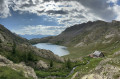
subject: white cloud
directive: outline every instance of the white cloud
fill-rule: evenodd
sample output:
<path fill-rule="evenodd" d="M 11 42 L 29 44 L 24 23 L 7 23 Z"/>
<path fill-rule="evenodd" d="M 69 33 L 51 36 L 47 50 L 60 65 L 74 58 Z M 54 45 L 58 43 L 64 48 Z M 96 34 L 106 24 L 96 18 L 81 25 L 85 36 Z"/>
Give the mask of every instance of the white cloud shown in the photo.
<path fill-rule="evenodd" d="M 109 0 L 106 2 L 111 3 L 109 2 L 116 3 L 117 3 L 118 0 Z"/>
<path fill-rule="evenodd" d="M 17 30 L 13 30 L 11 31 L 21 35 L 26 35 L 24 34 L 33 35 L 39 35 L 37 34 L 44 35 L 57 35 L 61 33 L 61 31 L 62 31 L 67 27 L 61 26 L 48 26 L 39 25 L 35 26 L 28 26 L 22 28 L 22 29 L 15 31 Z"/>
<path fill-rule="evenodd" d="M 115 11 L 117 15 L 115 18 L 115 20 L 116 20 L 120 21 L 120 13 L 119 9 L 120 11 L 120 6 L 119 5 L 115 5 L 113 8 L 114 12 Z"/>
<path fill-rule="evenodd" d="M 3 8 L 4 8 L 0 13 L 0 14 L 4 14 L 0 17 L 5 17 L 10 16 L 9 9 L 9 7 L 13 7 L 11 8 L 15 11 L 19 11 L 21 13 L 27 12 L 37 14 L 38 16 L 42 15 L 46 15 L 51 17 L 57 19 L 59 24 L 63 24 L 65 26 L 40 26 L 42 25 L 34 26 L 29 26 L 25 27 L 19 31 L 13 31 L 19 34 L 37 34 L 50 35 L 48 34 L 49 32 L 51 36 L 52 35 L 58 34 L 62 31 L 67 27 L 71 26 L 75 24 L 79 24 L 84 22 L 91 21 L 99 20 L 110 21 L 114 19 L 119 20 L 120 16 L 120 11 L 119 13 L 120 7 L 117 3 L 118 0 L 84 0 L 8 0 L 1 0 L 4 2 L 1 6 L 0 4 L 0 9 Z M 115 5 L 111 6 L 109 5 L 109 3 L 113 3 Z M 52 19 L 51 19 L 45 19 L 43 20 L 52 21 Z M 11 1 L 13 1 L 13 3 L 8 3 Z M 40 30 L 37 30 L 38 29 Z"/>
<path fill-rule="evenodd" d="M 5 18 L 11 15 L 9 9 L 9 5 L 8 7 L 9 1 L 7 0 L 0 0 L 0 18 Z"/>
<path fill-rule="evenodd" d="M 72 25 L 85 22 L 89 21 L 100 20 L 109 21 L 111 20 L 116 16 L 114 12 L 110 7 L 109 9 L 108 3 L 111 2 L 115 2 L 118 0 L 90 0 L 86 2 L 85 0 L 57 0 L 53 1 L 55 0 L 25 0 L 27 1 L 19 0 L 15 0 L 13 1 L 14 3 L 13 10 L 16 11 L 21 11 L 21 13 L 26 11 L 27 12 L 34 13 L 40 16 L 41 15 L 45 15 L 53 17 L 58 19 L 58 22 L 61 24 L 65 24 L 65 26 Z"/>

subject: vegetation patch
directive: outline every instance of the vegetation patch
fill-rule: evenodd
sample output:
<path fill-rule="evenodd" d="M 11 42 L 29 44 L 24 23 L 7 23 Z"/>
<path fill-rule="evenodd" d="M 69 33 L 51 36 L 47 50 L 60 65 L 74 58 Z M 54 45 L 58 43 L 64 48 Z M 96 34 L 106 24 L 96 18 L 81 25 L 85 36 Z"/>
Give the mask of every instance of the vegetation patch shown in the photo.
<path fill-rule="evenodd" d="M 26 78 L 21 70 L 20 72 L 19 72 L 12 69 L 8 67 L 0 67 L 0 79 L 14 79 L 12 78 L 17 79 L 33 79 L 31 78 Z"/>

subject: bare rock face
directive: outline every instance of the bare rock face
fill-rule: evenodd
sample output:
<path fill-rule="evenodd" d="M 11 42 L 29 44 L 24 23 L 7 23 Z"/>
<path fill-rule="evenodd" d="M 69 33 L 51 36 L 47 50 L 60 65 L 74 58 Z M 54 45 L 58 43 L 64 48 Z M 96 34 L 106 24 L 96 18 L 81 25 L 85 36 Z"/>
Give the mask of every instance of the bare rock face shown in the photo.
<path fill-rule="evenodd" d="M 100 69 L 96 70 L 97 71 L 101 71 L 97 73 L 100 75 L 101 75 L 102 78 L 111 79 L 117 79 L 119 78 L 114 78 L 115 75 L 119 74 L 120 68 L 119 67 L 108 64 L 105 65 L 98 68 Z"/>
<path fill-rule="evenodd" d="M 77 44 L 73 47 L 81 47 L 85 45 L 84 42 L 81 42 Z"/>
<path fill-rule="evenodd" d="M 0 55 L 0 68 L 2 66 L 6 66 L 11 68 L 17 71 L 23 71 L 25 76 L 25 77 L 29 78 L 27 77 L 32 77 L 34 79 L 38 79 L 35 72 L 34 73 L 34 69 L 30 67 L 25 65 L 24 63 L 16 64 L 15 64 L 11 61 L 4 57 Z"/>
<path fill-rule="evenodd" d="M 96 74 L 88 74 L 90 75 L 86 75 L 80 79 L 103 79 L 100 75 Z M 103 78 L 106 79 L 108 78 Z"/>
<path fill-rule="evenodd" d="M 49 67 L 48 66 L 44 61 L 40 60 L 37 62 L 37 66 L 35 66 L 39 69 L 48 69 Z"/>
<path fill-rule="evenodd" d="M 4 42 L 4 36 L 3 38 L 2 34 L 0 34 L 0 38 L 1 42 Z"/>
<path fill-rule="evenodd" d="M 31 77 L 35 79 L 37 79 L 36 73 L 35 73 L 33 68 L 30 67 L 25 65 L 26 64 L 20 63 L 21 64 L 16 64 L 12 67 L 15 68 L 13 67 L 22 69 L 25 75 L 25 77 Z"/>
<path fill-rule="evenodd" d="M 4 57 L 0 55 L 0 63 L 9 64 L 13 64 L 13 62 Z"/>

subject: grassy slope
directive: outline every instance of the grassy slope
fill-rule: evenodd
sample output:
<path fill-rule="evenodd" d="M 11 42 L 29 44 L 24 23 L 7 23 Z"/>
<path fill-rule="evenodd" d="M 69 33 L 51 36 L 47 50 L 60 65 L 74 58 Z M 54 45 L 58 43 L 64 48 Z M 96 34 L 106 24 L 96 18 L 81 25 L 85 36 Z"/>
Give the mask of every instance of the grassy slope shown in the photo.
<path fill-rule="evenodd" d="M 22 71 L 20 72 L 19 72 L 7 67 L 0 67 L 0 79 L 14 79 L 12 78 L 17 79 L 33 79 L 31 78 L 27 78 L 24 76 Z"/>
<path fill-rule="evenodd" d="M 117 37 L 116 35 L 116 37 L 108 39 L 105 39 L 104 37 L 103 41 L 96 43 L 92 42 L 94 43 L 88 43 L 90 44 L 80 47 L 74 47 L 76 43 L 74 42 L 72 42 L 68 45 L 67 46 L 70 53 L 69 55 L 63 57 L 76 58 L 82 57 L 88 55 L 92 53 L 96 50 L 101 51 L 105 54 L 105 56 L 113 54 L 114 52 L 120 50 L 120 40 L 119 42 L 120 37 Z M 113 40 L 109 43 L 105 43 L 107 44 L 103 43 L 101 43 L 105 40 L 109 41 L 111 39 Z"/>

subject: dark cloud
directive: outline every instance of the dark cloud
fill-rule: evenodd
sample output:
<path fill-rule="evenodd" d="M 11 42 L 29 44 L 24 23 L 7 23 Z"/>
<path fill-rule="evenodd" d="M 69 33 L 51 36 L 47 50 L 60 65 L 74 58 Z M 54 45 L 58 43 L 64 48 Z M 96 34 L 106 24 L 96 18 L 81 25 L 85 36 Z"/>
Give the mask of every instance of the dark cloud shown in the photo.
<path fill-rule="evenodd" d="M 5 18 L 9 16 L 10 16 L 9 7 L 8 9 L 8 4 L 5 2 L 8 2 L 4 0 L 0 0 L 0 18 Z"/>
<path fill-rule="evenodd" d="M 39 13 L 44 13 L 44 10 L 40 11 L 36 11 Z"/>
<path fill-rule="evenodd" d="M 0 0 L 0 11 L 3 11 L 4 7 L 3 8 L 4 2 L 4 0 Z"/>
<path fill-rule="evenodd" d="M 103 19 L 107 20 L 111 20 L 115 18 L 116 14 L 113 10 L 109 9 L 108 10 L 109 4 L 108 2 L 107 4 L 107 0 L 55 0 L 53 1 L 58 2 L 71 1 L 76 1 L 81 4 L 85 7 L 91 10 L 89 11 L 94 14 L 96 16 L 98 16 L 102 18 Z M 47 0 L 50 1 L 52 0 Z M 78 8 L 80 8 L 79 6 Z M 74 7 L 74 6 L 73 5 L 73 7 Z M 77 9 L 77 8 L 76 7 L 76 9 Z"/>
<path fill-rule="evenodd" d="M 60 10 L 56 11 L 54 10 L 50 10 L 45 13 L 52 14 L 68 14 L 68 12 L 66 11 Z"/>
<path fill-rule="evenodd" d="M 96 16 L 98 16 L 106 20 L 110 20 L 114 18 L 116 14 L 115 14 L 113 10 L 108 9 L 109 5 L 109 4 L 105 2 L 108 0 L 77 0 L 77 1 L 87 8 L 89 8 L 91 13 L 92 13 Z"/>
<path fill-rule="evenodd" d="M 49 2 L 51 0 L 44 0 L 44 2 Z"/>
<path fill-rule="evenodd" d="M 54 14 L 60 14 L 61 16 L 66 15 L 70 16 L 67 18 L 69 18 L 68 20 L 72 18 L 77 18 L 90 20 L 92 19 L 89 19 L 89 17 L 93 19 L 91 20 L 101 19 L 104 20 L 109 21 L 115 18 L 115 16 L 117 16 L 114 10 L 112 9 L 108 9 L 109 7 L 109 3 L 105 2 L 108 0 L 10 0 L 14 2 L 13 7 L 12 7 L 14 11 L 20 10 L 22 13 L 22 11 L 24 12 L 26 11 L 32 13 L 36 13 L 37 15 L 44 14 L 50 15 L 52 14 L 56 15 Z M 0 0 L 0 17 L 3 16 L 5 17 L 9 16 L 10 13 L 8 13 L 9 11 L 8 5 L 4 2 L 9 0 Z M 52 3 L 49 1 L 53 1 L 57 4 L 58 2 L 60 6 L 64 6 L 62 8 L 54 6 L 56 4 L 47 4 L 49 5 L 53 5 L 54 8 L 50 9 L 52 8 L 49 9 L 49 6 L 45 5 L 45 3 L 50 3 L 48 2 Z M 66 7 L 68 8 L 64 7 L 68 5 L 72 6 L 70 7 Z M 94 18 L 91 17 L 88 15 L 92 15 Z M 84 9 L 81 9 L 81 7 L 84 7 Z M 74 9 L 72 9 L 70 8 L 74 8 Z M 75 8 L 73 7 L 77 7 Z M 96 19 L 95 18 L 96 17 Z"/>
<path fill-rule="evenodd" d="M 113 10 L 109 9 L 108 8 L 110 4 L 106 2 L 108 0 L 55 0 L 53 1 L 58 2 L 71 1 L 76 1 L 83 5 L 85 7 L 90 9 L 90 12 L 94 14 L 94 16 L 98 16 L 102 18 L 103 19 L 108 20 L 106 21 L 111 20 L 115 18 L 116 14 Z M 78 8 L 80 8 L 79 6 Z M 74 7 L 74 6 L 73 5 L 73 7 Z M 77 9 L 77 8 L 76 7 L 76 9 Z"/>

